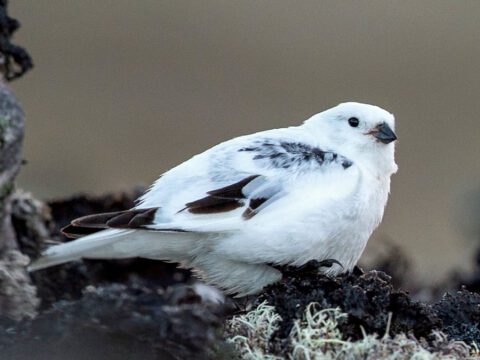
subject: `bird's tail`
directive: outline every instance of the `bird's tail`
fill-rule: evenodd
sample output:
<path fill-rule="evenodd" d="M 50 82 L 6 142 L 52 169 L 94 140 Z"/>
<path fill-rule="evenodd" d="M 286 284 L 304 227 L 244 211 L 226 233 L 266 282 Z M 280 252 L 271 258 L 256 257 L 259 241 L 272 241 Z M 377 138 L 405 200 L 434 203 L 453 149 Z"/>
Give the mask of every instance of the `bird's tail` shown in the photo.
<path fill-rule="evenodd" d="M 115 259 L 137 257 L 154 257 L 160 259 L 172 261 L 180 261 L 188 258 L 188 254 L 192 248 L 194 239 L 194 235 L 190 233 L 181 233 L 123 229 L 108 229 L 78 239 L 64 244 L 53 246 L 46 250 L 41 257 L 32 263 L 28 268 L 29 271 L 34 271 L 76 260 L 81 258 L 100 259 Z"/>

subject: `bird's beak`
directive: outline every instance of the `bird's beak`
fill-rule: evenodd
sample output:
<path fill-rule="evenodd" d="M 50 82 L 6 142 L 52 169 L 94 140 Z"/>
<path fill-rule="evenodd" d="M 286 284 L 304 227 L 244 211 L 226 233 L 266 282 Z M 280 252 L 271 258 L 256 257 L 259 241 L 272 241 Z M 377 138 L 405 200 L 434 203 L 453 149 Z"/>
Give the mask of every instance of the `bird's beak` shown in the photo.
<path fill-rule="evenodd" d="M 377 140 L 385 144 L 389 144 L 389 143 L 394 141 L 397 140 L 397 137 L 393 130 L 392 130 L 386 122 L 383 122 L 370 131 L 369 134 L 373 135 Z"/>

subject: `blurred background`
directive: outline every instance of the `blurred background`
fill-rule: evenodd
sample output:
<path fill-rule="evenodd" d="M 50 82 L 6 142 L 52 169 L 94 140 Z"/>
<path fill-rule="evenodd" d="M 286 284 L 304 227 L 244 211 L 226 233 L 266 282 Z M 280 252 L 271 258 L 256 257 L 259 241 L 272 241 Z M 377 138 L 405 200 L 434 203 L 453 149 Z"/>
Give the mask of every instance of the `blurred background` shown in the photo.
<path fill-rule="evenodd" d="M 438 0 L 410 1 L 210 1 L 153 1 L 105 0 L 101 1 L 11 0 L 10 13 L 24 24 L 14 40 L 28 49 L 34 59 L 36 69 L 13 85 L 27 115 L 27 133 L 24 155 L 27 162 L 18 184 L 44 200 L 83 192 L 100 193 L 131 188 L 138 184 L 149 184 L 162 172 L 217 143 L 232 137 L 266 129 L 298 124 L 313 114 L 344 101 L 360 101 L 382 106 L 396 115 L 399 140 L 397 147 L 398 173 L 393 177 L 392 192 L 383 223 L 375 233 L 365 255 L 366 259 L 387 241 L 399 244 L 413 261 L 415 274 L 423 284 L 439 282 L 454 269 L 469 269 L 479 232 L 480 152 L 480 2 L 474 0 L 458 2 Z"/>

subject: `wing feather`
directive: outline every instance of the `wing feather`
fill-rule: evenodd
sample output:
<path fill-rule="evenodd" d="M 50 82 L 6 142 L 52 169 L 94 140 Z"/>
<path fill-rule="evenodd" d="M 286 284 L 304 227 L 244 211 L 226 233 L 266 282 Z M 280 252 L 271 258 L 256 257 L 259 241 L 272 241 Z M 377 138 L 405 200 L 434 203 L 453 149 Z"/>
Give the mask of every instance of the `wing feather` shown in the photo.
<path fill-rule="evenodd" d="M 92 232 L 96 229 L 114 228 L 121 229 L 143 229 L 161 231 L 204 231 L 213 232 L 238 229 L 244 226 L 244 222 L 250 220 L 293 191 L 298 187 L 297 179 L 314 174 L 318 176 L 332 168 L 346 170 L 354 164 L 348 159 L 331 151 L 323 150 L 312 144 L 311 137 L 301 142 L 299 135 L 289 139 L 284 132 L 276 132 L 275 137 L 271 131 L 230 140 L 216 146 L 163 174 L 151 188 L 139 199 L 138 206 L 127 211 L 87 216 L 73 221 L 64 231 L 70 236 L 79 236 Z"/>
<path fill-rule="evenodd" d="M 68 225 L 61 230 L 64 235 L 70 238 L 76 238 L 94 233 L 98 231 L 110 228 L 115 229 L 141 229 L 153 224 L 155 213 L 159 208 L 145 208 L 139 209 L 135 208 L 130 210 L 90 215 L 75 219 Z"/>

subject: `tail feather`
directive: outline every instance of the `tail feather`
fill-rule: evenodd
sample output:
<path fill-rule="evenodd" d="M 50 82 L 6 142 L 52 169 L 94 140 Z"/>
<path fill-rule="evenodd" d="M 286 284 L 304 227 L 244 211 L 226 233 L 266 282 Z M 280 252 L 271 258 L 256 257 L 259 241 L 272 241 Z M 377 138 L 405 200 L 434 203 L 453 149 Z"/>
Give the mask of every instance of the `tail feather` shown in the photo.
<path fill-rule="evenodd" d="M 28 266 L 28 271 L 34 271 L 75 260 L 79 259 L 90 253 L 94 253 L 98 249 L 115 242 L 119 241 L 134 230 L 115 230 L 106 230 L 95 233 L 70 242 L 50 247 L 43 253 L 41 257 Z"/>
<path fill-rule="evenodd" d="M 107 229 L 64 244 L 53 246 L 46 250 L 42 255 L 42 257 L 33 262 L 28 268 L 29 271 L 34 271 L 76 260 L 83 258 L 100 259 L 114 259 L 138 257 L 153 257 L 164 260 L 175 261 L 180 261 L 188 259 L 188 254 L 193 247 L 196 236 L 192 233 L 165 232 L 125 229 Z"/>

